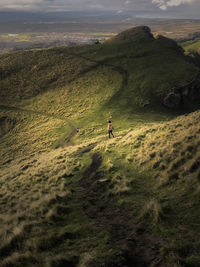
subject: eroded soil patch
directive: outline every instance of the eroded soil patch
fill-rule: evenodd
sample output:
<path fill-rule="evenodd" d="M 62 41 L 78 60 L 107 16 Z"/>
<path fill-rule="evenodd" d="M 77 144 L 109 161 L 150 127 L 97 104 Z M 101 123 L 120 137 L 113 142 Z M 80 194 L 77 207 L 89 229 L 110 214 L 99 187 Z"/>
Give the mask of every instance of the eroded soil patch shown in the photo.
<path fill-rule="evenodd" d="M 152 236 L 148 231 L 146 225 L 135 225 L 131 216 L 131 212 L 128 207 L 125 209 L 119 208 L 107 194 L 108 186 L 108 182 L 105 178 L 106 174 L 102 171 L 98 171 L 102 163 L 102 158 L 100 154 L 96 153 L 92 155 L 92 163 L 85 171 L 79 183 L 84 190 L 84 197 L 86 201 L 83 205 L 85 212 L 90 219 L 95 220 L 95 224 L 99 230 L 105 230 L 109 233 L 111 246 L 120 251 L 120 257 L 117 266 L 163 266 L 159 253 L 160 248 L 162 245 L 160 240 Z"/>

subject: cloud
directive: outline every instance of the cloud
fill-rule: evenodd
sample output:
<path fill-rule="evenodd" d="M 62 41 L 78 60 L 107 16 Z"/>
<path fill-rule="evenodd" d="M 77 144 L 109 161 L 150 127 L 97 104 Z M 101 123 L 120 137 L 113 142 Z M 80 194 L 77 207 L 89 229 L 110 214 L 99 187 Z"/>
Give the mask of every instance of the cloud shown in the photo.
<path fill-rule="evenodd" d="M 133 16 L 160 17 L 176 17 L 178 18 L 183 17 L 199 18 L 200 0 L 108 0 L 44 0 L 0 0 L 0 10 L 11 10 L 38 11 L 100 11 L 114 11 L 119 14 L 123 12 L 124 13 L 127 11 L 133 13 Z"/>
<path fill-rule="evenodd" d="M 45 6 L 47 10 L 50 10 L 54 8 L 61 10 L 89 10 L 93 9 L 102 10 L 113 10 L 117 11 L 122 9 L 143 10 L 144 7 L 148 9 L 152 6 L 151 0 L 96 0 L 0 0 L 0 10 L 5 9 L 13 9 L 22 10 L 30 8 L 31 9 L 36 9 L 41 10 L 45 8 Z"/>
<path fill-rule="evenodd" d="M 166 10 L 170 7 L 174 7 L 179 6 L 183 4 L 191 4 L 195 2 L 195 0 L 152 0 L 152 3 L 155 4 L 156 4 L 156 6 L 162 10 Z"/>
<path fill-rule="evenodd" d="M 30 10 L 31 8 L 35 8 L 43 4 L 43 0 L 12 0 L 2 1 L 0 0 L 0 9 L 7 10 L 5 9 L 20 10 Z"/>

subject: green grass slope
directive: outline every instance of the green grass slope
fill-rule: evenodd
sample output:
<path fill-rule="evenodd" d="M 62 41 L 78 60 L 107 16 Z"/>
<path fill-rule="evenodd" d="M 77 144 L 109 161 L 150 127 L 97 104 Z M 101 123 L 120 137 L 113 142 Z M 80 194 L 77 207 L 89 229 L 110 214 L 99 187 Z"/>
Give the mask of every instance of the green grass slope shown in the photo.
<path fill-rule="evenodd" d="M 200 155 L 199 144 L 199 134 L 200 116 L 199 111 L 189 115 L 180 116 L 168 122 L 154 123 L 115 133 L 116 138 L 108 140 L 104 134 L 91 138 L 87 138 L 79 144 L 42 152 L 39 148 L 32 155 L 16 157 L 3 163 L 0 172 L 1 180 L 0 221 L 1 237 L 0 254 L 2 266 L 21 266 L 22 264 L 30 266 L 102 266 L 196 266 L 200 263 L 199 229 L 199 204 L 200 185 L 199 178 L 200 170 L 199 159 Z"/>
<path fill-rule="evenodd" d="M 3 102 L 13 103 L 25 99 L 31 99 L 35 102 L 33 97 L 49 91 L 54 91 L 56 99 L 57 90 L 65 89 L 68 98 L 69 96 L 66 91 L 70 91 L 71 98 L 75 99 L 73 95 L 74 90 L 70 83 L 79 85 L 79 91 L 81 95 L 80 87 L 84 93 L 91 85 L 86 80 L 82 78 L 88 75 L 89 79 L 95 77 L 97 84 L 101 83 L 102 76 L 108 76 L 110 80 L 107 86 L 101 85 L 110 94 L 109 101 L 115 105 L 115 95 L 121 107 L 131 106 L 134 109 L 149 104 L 155 107 L 155 105 L 162 105 L 164 97 L 175 88 L 182 86 L 193 80 L 198 71 L 194 66 L 186 61 L 181 49 L 174 42 L 167 38 L 161 37 L 154 39 L 147 27 L 138 27 L 124 32 L 105 43 L 97 45 L 85 46 L 66 48 L 60 48 L 11 53 L 0 56 L 1 91 L 0 100 Z M 115 78 L 115 74 L 123 80 L 120 87 L 114 84 L 115 92 L 111 91 L 110 84 L 115 82 L 120 85 L 120 81 Z M 120 95 L 122 100 L 123 103 L 120 102 Z M 105 104 L 109 103 L 108 99 Z M 48 98 L 52 98 L 51 94 Z"/>
<path fill-rule="evenodd" d="M 123 128 L 123 121 L 126 127 L 145 121 L 152 121 L 159 119 L 166 119 L 170 112 L 163 107 L 163 101 L 168 94 L 180 91 L 196 79 L 199 69 L 187 61 L 181 49 L 172 41 L 163 37 L 153 38 L 148 27 L 138 27 L 124 32 L 103 44 L 77 47 L 67 47 L 43 50 L 36 50 L 4 54 L 0 56 L 0 104 L 7 106 L 14 106 L 25 110 L 41 112 L 53 116 L 59 116 L 73 120 L 76 126 L 85 129 L 97 127 L 97 131 L 101 131 L 102 122 L 111 117 L 115 118 Z M 188 90 L 188 95 L 180 95 L 180 107 L 193 108 L 193 102 L 197 99 L 196 95 L 191 98 Z"/>
<path fill-rule="evenodd" d="M 179 93 L 188 83 L 188 90 L 198 91 L 195 83 L 199 69 L 187 61 L 181 49 L 174 41 L 161 37 L 153 38 L 148 27 L 139 27 L 121 33 L 105 43 L 97 45 L 48 49 L 10 53 L 0 55 L 0 226 L 0 266 L 77 266 L 81 267 L 112 266 L 199 266 L 200 260 L 199 226 L 200 163 L 199 111 L 184 115 L 178 116 L 180 110 L 169 110 L 163 106 L 163 99 L 170 93 Z M 113 119 L 115 139 L 108 139 L 106 128 L 108 119 Z M 187 107 L 193 107 L 193 101 L 190 95 L 182 96 L 182 104 L 187 103 Z M 76 127 L 80 127 L 80 132 L 76 132 Z"/>
<path fill-rule="evenodd" d="M 196 40 L 192 41 L 189 41 L 181 43 L 182 48 L 183 47 L 187 54 L 189 54 L 195 52 L 200 53 L 200 40 Z"/>

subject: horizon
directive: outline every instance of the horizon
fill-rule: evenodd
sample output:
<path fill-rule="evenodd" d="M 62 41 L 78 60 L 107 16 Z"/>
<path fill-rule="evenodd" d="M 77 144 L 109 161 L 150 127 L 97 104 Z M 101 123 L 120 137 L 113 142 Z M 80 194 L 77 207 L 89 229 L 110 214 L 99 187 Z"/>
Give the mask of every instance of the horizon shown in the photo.
<path fill-rule="evenodd" d="M 27 18 L 30 19 L 30 20 L 35 17 L 42 15 L 46 15 L 46 18 L 49 16 L 52 16 L 48 18 L 55 19 L 60 19 L 67 19 L 66 15 L 83 15 L 83 17 L 92 18 L 96 16 L 100 19 L 111 15 L 117 19 L 128 18 L 126 19 L 149 20 L 179 20 L 179 21 L 183 20 L 187 20 L 196 21 L 200 20 L 200 16 L 198 17 L 183 17 L 169 16 L 166 12 L 165 16 L 159 15 L 155 16 L 155 15 L 150 13 L 146 14 L 142 12 L 130 11 L 125 11 L 118 13 L 112 10 L 102 11 L 104 10 L 71 10 L 61 11 L 45 10 L 47 11 L 42 10 L 38 11 L 34 10 L 0 10 L 0 14 L 1 14 L 0 20 L 10 20 L 10 17 L 6 17 L 12 14 L 12 20 L 16 19 L 15 18 L 23 20 L 25 18 L 20 16 L 23 15 L 30 14 L 33 16 Z M 17 17 L 13 17 L 14 14 Z M 2 16 L 5 14 L 6 16 Z"/>

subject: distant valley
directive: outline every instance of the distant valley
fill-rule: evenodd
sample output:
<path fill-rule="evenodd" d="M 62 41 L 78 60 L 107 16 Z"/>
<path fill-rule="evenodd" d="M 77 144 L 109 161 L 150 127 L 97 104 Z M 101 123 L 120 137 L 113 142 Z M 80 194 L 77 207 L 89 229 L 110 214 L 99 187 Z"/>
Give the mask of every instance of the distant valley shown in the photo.
<path fill-rule="evenodd" d="M 0 12 L 0 51 L 11 51 L 33 49 L 48 48 L 58 46 L 71 46 L 83 44 L 91 44 L 97 42 L 97 41 L 102 42 L 107 39 L 128 28 L 143 25 L 149 25 L 154 35 L 161 35 L 178 40 L 181 39 L 187 38 L 189 34 L 192 34 L 200 31 L 200 20 L 191 20 L 159 19 L 135 18 L 135 14 L 127 13 L 117 14 L 113 12 L 97 13 L 76 12 L 50 13 L 41 13 L 37 14 L 33 13 L 19 12 L 14 13 L 10 12 Z"/>

